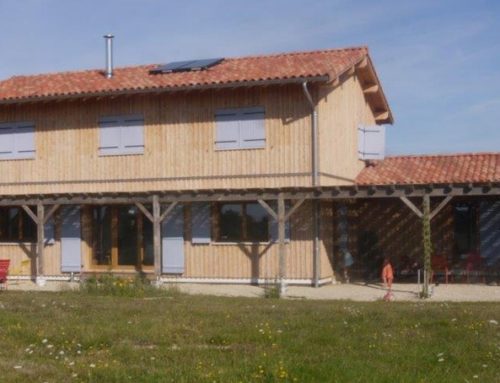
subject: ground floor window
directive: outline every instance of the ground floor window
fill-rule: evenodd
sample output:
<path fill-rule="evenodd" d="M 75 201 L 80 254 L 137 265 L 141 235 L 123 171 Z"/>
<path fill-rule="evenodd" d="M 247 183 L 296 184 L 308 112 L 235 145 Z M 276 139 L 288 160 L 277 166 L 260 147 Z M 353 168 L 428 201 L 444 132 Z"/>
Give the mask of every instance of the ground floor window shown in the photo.
<path fill-rule="evenodd" d="M 467 254 L 478 249 L 478 217 L 477 206 L 472 203 L 462 202 L 454 204 L 454 227 L 455 249 L 457 255 Z"/>
<path fill-rule="evenodd" d="M 145 266 L 153 266 L 153 234 L 152 223 L 146 218 L 142 214 L 135 205 L 124 205 L 122 206 L 96 206 L 91 208 L 93 255 L 92 260 L 94 265 L 99 266 L 133 268 L 137 268 L 141 269 Z"/>
<path fill-rule="evenodd" d="M 265 209 L 258 203 L 248 202 L 242 203 L 222 203 L 217 205 L 216 211 L 218 226 L 216 240 L 222 242 L 265 242 L 269 241 L 269 216 Z"/>
<path fill-rule="evenodd" d="M 34 222 L 22 208 L 18 207 L 0 207 L 0 242 L 11 242 L 24 241 L 28 242 L 35 241 L 36 235 L 36 225 Z"/>

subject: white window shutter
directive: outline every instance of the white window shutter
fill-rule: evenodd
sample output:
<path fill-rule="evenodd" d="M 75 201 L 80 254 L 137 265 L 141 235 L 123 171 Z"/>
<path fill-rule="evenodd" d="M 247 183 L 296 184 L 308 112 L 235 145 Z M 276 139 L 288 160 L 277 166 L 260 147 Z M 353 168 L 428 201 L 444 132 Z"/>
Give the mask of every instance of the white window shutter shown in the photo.
<path fill-rule="evenodd" d="M 1 125 L 0 128 L 0 158 L 7 158 L 12 156 L 14 152 L 15 148 L 14 135 L 14 128 L 11 126 L 5 126 Z"/>
<path fill-rule="evenodd" d="M 374 125 L 372 126 L 360 126 L 358 129 L 358 148 L 359 158 L 363 160 L 379 160 L 384 159 L 385 155 L 385 126 L 381 125 Z"/>
<path fill-rule="evenodd" d="M 216 139 L 215 143 L 218 150 L 231 149 L 239 149 L 240 145 L 239 144 L 240 139 L 239 132 L 239 116 L 235 113 L 221 113 L 216 115 Z"/>
<path fill-rule="evenodd" d="M 101 121 L 99 130 L 100 134 L 100 139 L 99 150 L 100 154 L 116 154 L 120 151 L 121 142 L 120 125 L 118 121 L 113 121 Z"/>
<path fill-rule="evenodd" d="M 127 153 L 144 153 L 144 122 L 142 118 L 131 118 L 125 120 L 122 125 L 121 136 L 121 142 L 123 146 L 122 150 Z"/>
<path fill-rule="evenodd" d="M 265 117 L 263 108 L 256 108 L 249 110 L 244 110 L 240 119 L 240 137 L 241 141 L 240 144 L 241 148 L 265 148 Z"/>
<path fill-rule="evenodd" d="M 29 158 L 34 157 L 35 151 L 35 139 L 34 134 L 35 134 L 33 125 L 19 125 L 16 130 L 14 137 L 15 143 L 15 150 L 17 157 L 24 158 Z"/>

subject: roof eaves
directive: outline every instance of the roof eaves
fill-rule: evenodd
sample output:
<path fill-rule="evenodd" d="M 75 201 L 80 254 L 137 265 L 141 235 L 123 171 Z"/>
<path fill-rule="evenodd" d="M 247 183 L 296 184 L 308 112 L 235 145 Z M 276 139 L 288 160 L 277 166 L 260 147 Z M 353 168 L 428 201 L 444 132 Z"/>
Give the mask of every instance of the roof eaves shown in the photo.
<path fill-rule="evenodd" d="M 320 76 L 315 76 L 293 77 L 281 79 L 251 80 L 253 81 L 236 81 L 221 83 L 200 84 L 180 86 L 154 87 L 138 88 L 122 89 L 115 91 L 111 90 L 99 92 L 83 92 L 77 93 L 55 94 L 43 96 L 39 96 L 15 98 L 0 99 L 0 105 L 53 101 L 71 99 L 102 97 L 109 97 L 123 95 L 145 94 L 164 93 L 184 91 L 192 91 L 214 89 L 225 89 L 245 87 L 252 87 L 278 85 L 297 84 L 305 81 L 310 82 L 328 82 L 330 78 L 329 74 Z"/>

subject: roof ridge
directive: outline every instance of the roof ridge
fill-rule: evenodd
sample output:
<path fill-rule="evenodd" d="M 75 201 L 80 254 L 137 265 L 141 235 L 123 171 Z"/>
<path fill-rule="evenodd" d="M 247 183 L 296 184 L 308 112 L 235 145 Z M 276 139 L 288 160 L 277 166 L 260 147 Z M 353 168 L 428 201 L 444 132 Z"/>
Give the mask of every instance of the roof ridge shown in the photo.
<path fill-rule="evenodd" d="M 395 159 L 416 158 L 427 158 L 450 157 L 454 157 L 477 156 L 499 156 L 500 152 L 456 152 L 458 153 L 453 153 L 431 154 L 416 154 L 400 155 L 386 156 L 385 159 Z"/>
<path fill-rule="evenodd" d="M 349 51 L 364 50 L 368 53 L 368 46 L 363 45 L 358 46 L 324 49 L 305 51 L 294 51 L 277 53 L 254 55 L 228 57 L 224 57 L 224 60 L 232 61 L 253 59 L 257 59 L 273 57 L 290 56 L 304 55 L 342 51 Z M 8 80 L 27 78 L 36 78 L 42 76 L 62 75 L 83 73 L 98 72 L 104 73 L 105 69 L 103 68 L 89 68 L 91 69 L 72 70 L 43 72 L 27 75 L 16 75 L 8 77 L 5 79 L 0 79 L 0 83 Z M 164 65 L 161 63 L 147 63 L 149 64 L 144 64 L 120 66 L 115 67 L 114 70 L 122 70 L 144 68 L 154 67 L 160 65 Z"/>
<path fill-rule="evenodd" d="M 351 51 L 360 50 L 360 51 L 364 50 L 368 53 L 368 46 L 364 45 L 359 45 L 361 46 L 356 46 L 337 48 L 322 49 L 303 51 L 295 51 L 274 53 L 253 55 L 242 56 L 228 57 L 224 59 L 231 60 L 254 59 L 285 56 L 304 55 L 323 53 L 328 53 L 340 51 Z"/>

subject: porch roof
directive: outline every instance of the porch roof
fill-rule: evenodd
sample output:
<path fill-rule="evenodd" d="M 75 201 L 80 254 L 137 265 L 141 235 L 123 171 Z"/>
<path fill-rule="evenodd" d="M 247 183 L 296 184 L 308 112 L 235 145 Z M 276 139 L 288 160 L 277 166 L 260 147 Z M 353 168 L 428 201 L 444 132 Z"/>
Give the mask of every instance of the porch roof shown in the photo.
<path fill-rule="evenodd" d="M 281 196 L 285 199 L 297 200 L 302 199 L 336 199 L 379 198 L 422 197 L 426 195 L 433 197 L 458 196 L 500 196 L 500 181 L 495 182 L 471 183 L 410 184 L 374 185 L 355 185 L 320 187 L 275 188 L 257 189 L 218 189 L 188 190 L 115 193 L 80 193 L 33 195 L 13 195 L 0 197 L 0 206 L 10 206 L 33 205 L 40 203 L 47 205 L 56 204 L 61 205 L 80 204 L 84 205 L 95 204 L 129 204 L 137 202 L 147 204 L 151 203 L 153 196 L 157 195 L 161 203 L 181 202 L 226 201 L 276 200 Z"/>

